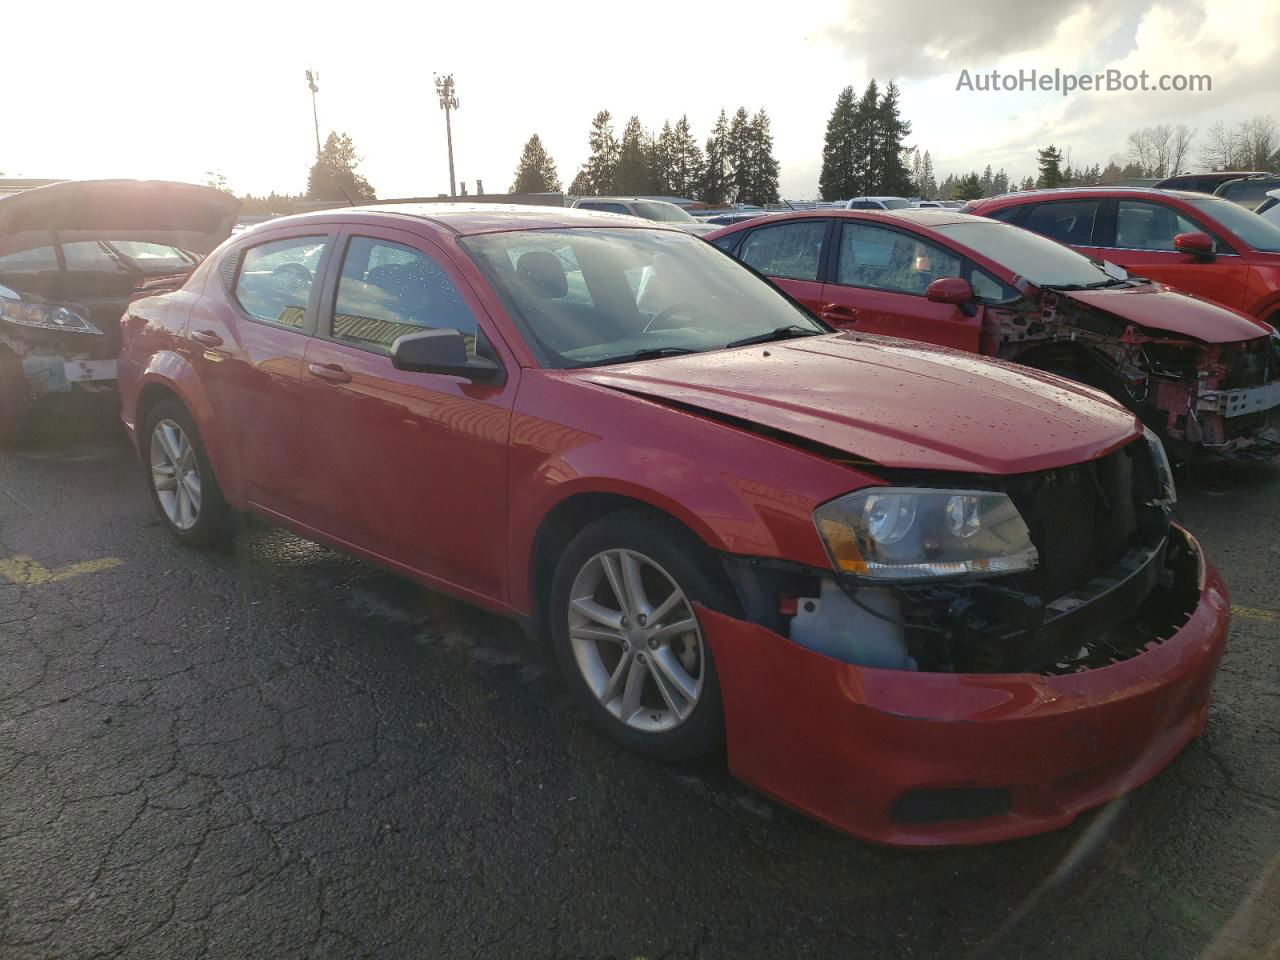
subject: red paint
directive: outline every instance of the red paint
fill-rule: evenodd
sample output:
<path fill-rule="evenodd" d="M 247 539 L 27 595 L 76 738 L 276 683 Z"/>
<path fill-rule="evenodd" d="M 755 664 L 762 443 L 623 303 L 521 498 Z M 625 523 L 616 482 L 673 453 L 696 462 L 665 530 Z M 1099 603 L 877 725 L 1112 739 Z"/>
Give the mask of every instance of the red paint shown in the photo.
<path fill-rule="evenodd" d="M 458 245 L 459 232 L 548 226 L 619 226 L 614 219 L 577 211 L 429 208 L 429 219 L 395 207 L 323 213 L 280 221 L 229 241 L 225 251 L 289 236 L 329 235 L 339 251 L 350 234 L 395 240 L 432 256 L 452 280 L 506 372 L 502 382 L 473 383 L 454 376 L 396 371 L 387 357 L 306 332 L 332 309 L 340 259 L 322 260 L 303 330 L 250 321 L 224 287 L 217 252 L 176 292 L 137 301 L 126 317 L 120 380 L 124 423 L 135 434 L 141 404 L 168 390 L 191 411 L 229 502 L 423 583 L 505 614 L 537 614 L 532 568 L 539 531 L 549 515 L 579 495 L 626 497 L 676 517 L 715 551 L 830 568 L 812 517 L 818 504 L 878 482 L 882 466 L 994 474 L 1027 472 L 1099 457 L 1136 437 L 1134 416 L 1087 387 L 915 343 L 839 334 L 578 371 L 541 369 L 486 279 Z M 1115 710 L 1124 743 L 1154 732 L 1140 723 L 1139 702 L 1152 683 L 1129 667 L 1057 682 L 1023 677 L 910 676 L 847 668 L 802 650 L 764 629 L 703 613 L 726 690 L 731 763 L 742 778 L 837 825 L 889 842 L 949 842 L 944 830 L 933 841 L 890 834 L 848 818 L 834 799 L 858 773 L 868 810 L 911 777 L 989 777 L 1021 752 L 1039 756 L 1038 731 L 1060 737 L 1065 709 L 1043 700 L 1047 689 Z M 1201 610 L 1184 634 L 1225 629 L 1225 593 L 1211 574 Z M 1206 691 L 1213 665 L 1187 641 L 1182 662 Z M 1028 800 L 1014 833 L 1057 823 Z M 1007 755 L 987 758 L 969 740 L 978 719 L 987 742 Z M 936 744 L 915 734 L 923 722 L 941 732 Z M 862 722 L 888 739 L 869 748 Z M 965 841 L 1011 834 L 1005 826 Z M 914 711 L 933 711 L 933 720 L 906 719 Z"/>
<path fill-rule="evenodd" d="M 930 674 L 855 667 L 815 654 L 762 627 L 699 608 L 699 616 L 715 656 L 724 700 L 730 770 L 747 784 L 830 825 L 873 842 L 897 846 L 934 846 L 993 842 L 1063 827 L 1084 811 L 1132 789 L 1155 775 L 1205 726 L 1212 682 L 1230 625 L 1228 595 L 1219 574 L 1203 560 L 1200 600 L 1190 620 L 1171 638 L 1138 657 L 1105 668 L 1067 676 Z M 893 802 L 908 790 L 950 787 L 1012 788 L 1012 812 L 977 820 L 905 824 L 890 817 Z"/>
<path fill-rule="evenodd" d="M 1203 232 L 1224 242 L 1233 252 L 1205 259 L 1186 252 L 1123 249 L 1115 242 L 1114 213 L 1109 218 L 1110 227 L 1102 227 L 1102 237 L 1096 235 L 1090 244 L 1076 246 L 1082 253 L 1119 264 L 1136 275 L 1159 281 L 1243 312 L 1276 325 L 1280 312 L 1280 253 L 1257 250 L 1218 219 L 1188 201 L 1205 195 L 1178 191 L 1111 188 L 1092 188 L 1037 191 L 977 201 L 966 208 L 968 212 L 989 217 L 1000 211 L 1051 201 L 1089 199 L 1105 201 L 1112 209 L 1119 199 L 1161 204 L 1177 213 Z"/>

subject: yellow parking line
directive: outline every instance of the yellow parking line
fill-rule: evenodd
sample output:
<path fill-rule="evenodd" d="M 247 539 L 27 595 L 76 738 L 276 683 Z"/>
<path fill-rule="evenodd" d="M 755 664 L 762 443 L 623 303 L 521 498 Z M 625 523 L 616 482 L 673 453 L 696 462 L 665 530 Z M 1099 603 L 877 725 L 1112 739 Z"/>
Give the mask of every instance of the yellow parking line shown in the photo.
<path fill-rule="evenodd" d="M 114 557 L 106 557 L 74 564 L 55 570 L 50 570 L 38 561 L 28 556 L 16 555 L 9 558 L 0 558 L 0 575 L 14 583 L 23 586 L 38 586 L 62 581 L 78 576 L 105 571 L 122 565 L 124 560 Z"/>
<path fill-rule="evenodd" d="M 1280 620 L 1280 613 L 1266 610 L 1241 606 L 1237 605 L 1233 605 L 1231 609 L 1233 615 L 1241 618 L 1265 621 L 1273 621 Z"/>

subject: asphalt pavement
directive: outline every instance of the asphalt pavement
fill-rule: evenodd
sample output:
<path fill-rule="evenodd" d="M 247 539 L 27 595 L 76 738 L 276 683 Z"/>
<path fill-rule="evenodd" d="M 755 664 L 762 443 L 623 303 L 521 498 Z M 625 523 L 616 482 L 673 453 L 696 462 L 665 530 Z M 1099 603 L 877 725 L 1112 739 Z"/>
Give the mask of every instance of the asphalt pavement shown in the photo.
<path fill-rule="evenodd" d="M 733 781 L 721 758 L 694 769 L 665 767 L 622 752 L 592 731 L 557 679 L 551 659 L 510 624 L 277 529 L 253 523 L 223 552 L 182 550 L 155 520 L 140 470 L 122 439 L 109 430 L 0 455 L 0 958 L 565 957 L 600 958 L 793 957 L 1279 958 L 1280 944 L 1280 464 L 1206 470 L 1182 481 L 1180 513 L 1224 572 L 1237 610 L 1207 732 L 1148 786 L 1054 834 L 982 848 L 905 853 L 866 845 L 769 802 Z"/>

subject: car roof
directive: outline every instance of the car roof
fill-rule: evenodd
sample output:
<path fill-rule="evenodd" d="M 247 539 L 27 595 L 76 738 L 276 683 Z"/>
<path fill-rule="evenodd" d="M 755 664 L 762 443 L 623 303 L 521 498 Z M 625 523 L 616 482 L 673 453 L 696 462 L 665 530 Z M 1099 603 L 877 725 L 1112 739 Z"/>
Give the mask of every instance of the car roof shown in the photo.
<path fill-rule="evenodd" d="M 1104 194 L 1142 196 L 1156 196 L 1173 197 L 1181 199 L 1201 199 L 1208 195 L 1194 191 L 1174 190 L 1149 187 L 1134 187 L 1098 185 L 1088 186 L 1045 188 L 1009 193 L 982 199 L 976 202 L 983 205 L 997 201 L 1034 200 L 1074 197 L 1083 195 Z"/>
<path fill-rule="evenodd" d="M 490 203 L 411 203 L 379 204 L 375 202 L 348 207 L 332 208 L 268 221 L 271 228 L 324 220 L 355 222 L 371 219 L 414 219 L 428 222 L 460 236 L 497 232 L 543 229 L 592 227 L 611 227 L 679 230 L 659 222 L 644 220 L 629 216 L 578 208 Z"/>
<path fill-rule="evenodd" d="M 839 218 L 892 224 L 903 221 L 929 228 L 955 224 L 972 223 L 993 224 L 991 219 L 961 212 L 951 208 L 920 208 L 912 207 L 893 210 L 852 210 L 842 209 L 797 211 L 770 214 L 768 218 L 771 224 L 790 220 Z M 726 233 L 732 228 L 749 224 L 727 224 L 724 229 Z"/>

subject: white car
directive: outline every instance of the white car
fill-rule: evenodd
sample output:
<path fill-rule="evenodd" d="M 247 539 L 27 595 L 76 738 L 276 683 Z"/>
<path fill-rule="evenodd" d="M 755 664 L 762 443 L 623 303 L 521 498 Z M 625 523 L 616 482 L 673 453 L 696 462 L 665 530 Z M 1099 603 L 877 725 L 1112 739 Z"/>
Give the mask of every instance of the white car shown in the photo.
<path fill-rule="evenodd" d="M 1280 225 L 1280 189 L 1268 191 L 1262 202 L 1256 207 L 1254 212 L 1273 223 Z"/>
<path fill-rule="evenodd" d="M 846 209 L 853 210 L 886 210 L 909 209 L 913 206 L 910 200 L 901 197 L 881 196 L 861 196 L 849 200 L 846 205 Z"/>
<path fill-rule="evenodd" d="M 666 223 L 695 235 L 701 235 L 713 232 L 720 227 L 698 221 L 682 208 L 670 202 L 636 197 L 581 197 L 573 202 L 572 207 L 634 216 L 648 220 Z"/>

